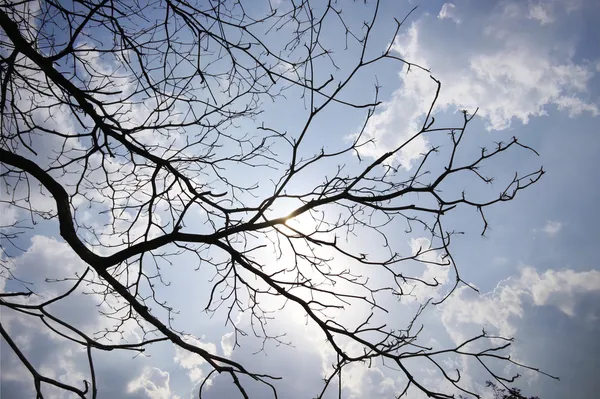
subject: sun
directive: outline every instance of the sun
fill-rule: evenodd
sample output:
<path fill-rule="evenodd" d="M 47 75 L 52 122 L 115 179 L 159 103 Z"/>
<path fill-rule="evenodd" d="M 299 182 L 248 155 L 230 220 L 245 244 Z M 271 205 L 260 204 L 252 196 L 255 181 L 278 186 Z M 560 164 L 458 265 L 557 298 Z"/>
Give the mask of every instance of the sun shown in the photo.
<path fill-rule="evenodd" d="M 307 212 L 302 214 L 294 216 L 290 216 L 285 219 L 284 225 L 290 229 L 293 233 L 311 234 L 318 230 L 319 222 Z"/>

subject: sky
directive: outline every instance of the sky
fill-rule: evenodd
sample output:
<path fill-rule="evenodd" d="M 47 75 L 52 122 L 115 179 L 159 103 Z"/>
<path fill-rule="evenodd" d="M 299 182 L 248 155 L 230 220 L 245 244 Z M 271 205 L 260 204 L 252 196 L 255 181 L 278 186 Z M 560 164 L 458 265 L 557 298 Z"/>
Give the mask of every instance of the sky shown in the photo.
<path fill-rule="evenodd" d="M 509 140 L 513 135 L 537 150 L 540 156 L 518 151 L 506 155 L 501 163 L 491 165 L 489 171 L 504 182 L 516 170 L 532 170 L 542 165 L 547 172 L 540 181 L 511 201 L 491 208 L 486 215 L 491 228 L 481 237 L 482 221 L 474 211 L 458 210 L 447 222 L 468 233 L 455 239 L 453 251 L 463 279 L 479 289 L 479 293 L 462 285 L 443 305 L 428 307 L 421 320 L 427 328 L 422 340 L 442 346 L 456 344 L 484 329 L 516 338 L 510 353 L 514 358 L 560 378 L 560 382 L 528 371 L 516 383 L 524 392 L 545 399 L 593 397 L 599 391 L 600 353 L 600 268 L 597 261 L 600 189 L 595 183 L 600 163 L 600 52 L 598 48 L 600 7 L 594 0 L 471 1 L 383 1 L 381 15 L 405 15 L 413 6 L 418 6 L 392 43 L 395 53 L 416 64 L 426 66 L 443 85 L 434 116 L 442 123 L 461 119 L 460 110 L 480 108 L 469 129 L 473 141 L 469 151 L 477 153 L 479 143 Z M 311 398 L 332 358 L 314 326 L 306 325 L 302 316 L 292 310 L 279 312 L 269 327 L 284 333 L 293 346 L 268 344 L 260 354 L 262 340 L 244 339 L 242 347 L 233 347 L 233 330 L 219 317 L 210 318 L 202 312 L 210 271 L 195 271 L 195 260 L 184 254 L 163 275 L 172 285 L 161 289 L 162 296 L 181 313 L 177 318 L 178 326 L 196 337 L 188 339 L 208 350 L 283 376 L 282 398 Z M 147 399 L 197 397 L 198 383 L 210 370 L 200 358 L 160 342 L 147 351 L 149 356 L 132 357 L 131 353 L 97 353 L 97 368 L 102 398 L 114 397 Z M 398 63 L 387 63 L 376 70 L 383 103 L 364 130 L 376 143 L 363 149 L 362 157 L 377 157 L 412 135 L 422 121 L 435 89 L 427 72 L 407 69 Z M 18 243 L 26 251 L 14 254 L 10 261 L 11 273 L 47 293 L 60 292 L 66 285 L 45 283 L 45 277 L 68 277 L 82 270 L 83 264 L 60 238 L 55 224 L 48 220 L 20 237 Z M 83 379 L 86 362 L 82 353 L 31 322 L 2 309 L 2 322 L 45 373 L 75 383 Z M 403 386 L 385 366 L 350 366 L 343 376 L 342 387 L 345 398 L 393 397 Z M 348 141 L 360 126 L 360 117 L 341 115 L 334 108 L 319 122 L 306 143 L 334 148 Z M 20 399 L 32 397 L 31 381 L 6 343 L 2 340 L 0 397 Z M 90 296 L 77 295 L 56 305 L 55 311 L 85 329 L 96 331 L 107 327 L 107 321 L 96 310 L 97 301 Z M 294 126 L 302 101 L 291 98 L 267 105 L 263 117 L 275 126 Z M 426 136 L 405 149 L 394 162 L 409 173 L 435 138 Z M 487 377 L 475 365 L 449 358 L 461 371 L 469 386 L 480 389 Z M 208 398 L 235 397 L 226 377 L 213 379 L 205 394 Z M 392 236 L 413 252 L 429 244 L 426 237 L 404 236 L 400 227 Z M 446 270 L 423 268 L 423 277 L 435 277 L 450 288 L 453 276 Z M 414 302 L 398 305 L 414 312 L 417 302 L 437 293 L 417 289 Z M 2 207 L 0 217 L 4 225 L 20 217 L 17 210 Z M 371 77 L 350 88 L 348 95 L 371 89 L 375 80 Z M 381 51 L 390 40 L 383 28 L 378 34 L 374 51 Z M 3 272 L 0 287 L 6 293 L 19 286 Z M 311 170 L 300 184 L 309 184 L 328 170 Z M 420 368 L 417 375 L 441 385 L 429 368 Z M 125 336 L 134 339 L 138 333 L 134 326 L 125 326 Z M 459 181 L 448 191 L 470 188 L 468 181 Z M 238 314 L 236 322 L 248 326 L 248 315 Z M 376 247 L 368 237 L 361 244 L 369 251 Z M 100 216 L 89 213 L 90 223 L 102 223 Z M 251 392 L 263 398 L 262 388 L 253 386 Z M 360 18 L 359 7 L 348 18 Z M 486 189 L 473 188 L 475 195 Z"/>

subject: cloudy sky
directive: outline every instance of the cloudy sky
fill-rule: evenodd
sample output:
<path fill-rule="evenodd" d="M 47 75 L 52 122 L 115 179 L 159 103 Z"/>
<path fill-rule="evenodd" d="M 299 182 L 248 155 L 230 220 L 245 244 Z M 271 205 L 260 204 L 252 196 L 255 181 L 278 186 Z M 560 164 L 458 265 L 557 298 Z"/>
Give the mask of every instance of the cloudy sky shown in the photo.
<path fill-rule="evenodd" d="M 511 350 L 515 358 L 560 378 L 560 382 L 528 372 L 517 383 L 525 392 L 546 399 L 594 397 L 600 390 L 600 359 L 600 267 L 597 260 L 600 189 L 595 183 L 600 165 L 600 51 L 595 38 L 600 38 L 600 5 L 594 0 L 568 0 L 419 2 L 384 1 L 382 15 L 402 15 L 418 5 L 394 42 L 394 50 L 407 60 L 427 67 L 443 83 L 435 117 L 443 122 L 462 118 L 456 110 L 480 108 L 470 128 L 477 142 L 505 141 L 516 135 L 539 152 L 539 158 L 515 151 L 491 172 L 501 179 L 516 171 L 543 166 L 548 174 L 514 201 L 492 208 L 486 216 L 492 228 L 481 238 L 481 222 L 477 214 L 457 212 L 452 222 L 469 233 L 454 241 L 454 255 L 465 280 L 479 288 L 480 294 L 464 286 L 442 305 L 429 308 L 423 316 L 430 342 L 456 344 L 484 328 L 517 338 Z M 315 331 L 298 315 L 282 313 L 272 324 L 273 331 L 285 331 L 292 347 L 268 345 L 263 352 L 253 356 L 263 343 L 245 339 L 242 348 L 232 348 L 233 332 L 219 319 L 209 319 L 198 306 L 209 275 L 184 265 L 194 261 L 181 257 L 182 268 L 164 274 L 174 284 L 164 291 L 164 298 L 182 312 L 177 325 L 197 337 L 189 339 L 210 351 L 255 364 L 286 379 L 281 398 L 311 398 L 331 358 Z M 177 350 L 168 344 L 156 344 L 145 357 L 123 353 L 98 353 L 97 365 L 102 398 L 185 398 L 197 396 L 198 381 L 210 371 L 199 357 Z M 376 157 L 409 137 L 418 127 L 435 89 L 428 74 L 389 63 L 377 73 L 384 103 L 367 127 L 366 134 L 377 143 L 364 149 L 364 156 Z M 60 238 L 55 225 L 49 221 L 19 238 L 19 245 L 27 250 L 9 260 L 13 275 L 47 292 L 60 292 L 66 286 L 45 284 L 44 277 L 67 277 L 83 269 L 82 263 Z M 86 362 L 82 354 L 39 327 L 3 309 L 2 322 L 45 373 L 76 383 L 84 378 Z M 403 387 L 386 368 L 353 366 L 347 370 L 342 385 L 345 398 L 391 397 Z M 10 348 L 2 340 L 0 397 L 20 399 L 32 397 L 32 383 Z M 87 295 L 56 305 L 56 312 L 89 330 L 102 330 L 108 323 L 96 311 L 97 300 Z M 335 128 L 326 141 L 345 141 L 359 128 L 358 120 L 330 114 L 322 126 Z M 394 162 L 410 170 L 428 144 L 427 136 L 406 149 Z M 459 364 L 472 388 L 485 383 L 485 374 L 468 363 Z M 208 398 L 227 397 L 232 391 L 228 381 L 216 379 L 206 392 Z M 290 106 L 280 102 L 270 108 L 277 124 L 294 120 L 281 109 Z M 3 225 L 19 218 L 17 210 L 1 208 Z M 405 238 L 405 245 L 416 251 L 426 238 Z M 2 278 L 0 285 L 5 292 L 17 289 L 20 285 Z M 444 282 L 453 283 L 448 274 L 425 270 Z M 124 333 L 135 337 L 136 328 L 127 326 Z M 242 314 L 237 320 L 242 326 L 250 321 Z M 415 292 L 418 301 L 430 293 Z M 379 42 L 384 47 L 386 38 L 382 35 Z M 428 369 L 419 372 L 426 379 Z"/>

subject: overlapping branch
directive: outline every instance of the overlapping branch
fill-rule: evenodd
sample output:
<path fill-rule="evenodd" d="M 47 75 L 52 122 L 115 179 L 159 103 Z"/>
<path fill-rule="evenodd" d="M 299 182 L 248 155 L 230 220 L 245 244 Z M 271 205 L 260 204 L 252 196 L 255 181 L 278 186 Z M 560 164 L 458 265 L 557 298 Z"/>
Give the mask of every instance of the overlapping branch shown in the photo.
<path fill-rule="evenodd" d="M 406 363 L 417 357 L 431 363 L 460 392 L 476 395 L 436 359 L 447 354 L 476 359 L 499 383 L 512 381 L 492 371 L 487 364 L 491 358 L 527 368 L 501 353 L 511 340 L 483 333 L 451 349 L 436 349 L 419 345 L 417 319 L 428 303 L 441 304 L 463 282 L 450 248 L 455 232 L 444 229 L 444 216 L 460 207 L 470 207 L 481 214 L 484 234 L 488 227 L 484 209 L 509 200 L 541 178 L 544 169 L 514 176 L 497 196 L 481 199 L 441 188 L 457 175 L 475 176 L 485 186 L 494 181 L 480 170 L 485 163 L 513 150 L 537 153 L 514 138 L 467 160 L 457 155 L 468 139 L 468 126 L 475 115 L 465 111 L 458 127 L 437 127 L 433 114 L 442 83 L 431 77 L 436 89 L 420 130 L 372 160 L 362 157 L 367 127 L 381 104 L 378 85 L 371 97 L 347 99 L 349 88 L 375 65 L 387 61 L 410 70 L 428 71 L 394 53 L 392 43 L 405 21 L 396 20 L 385 48 L 373 56 L 374 29 L 381 20 L 379 0 L 373 4 L 371 17 L 358 26 L 345 18 L 341 3 L 292 2 L 277 10 L 239 1 L 194 2 L 169 0 L 146 3 L 81 1 L 68 4 L 51 0 L 0 5 L 1 138 L 0 155 L 4 204 L 30 213 L 32 223 L 41 218 L 58 222 L 60 236 L 88 268 L 81 276 L 67 277 L 73 288 L 46 301 L 36 302 L 32 290 L 0 293 L 0 305 L 22 316 L 38 319 L 55 335 L 87 349 L 90 379 L 80 389 L 39 374 L 3 326 L 1 335 L 33 376 L 38 397 L 42 397 L 45 383 L 83 397 L 99 395 L 92 353 L 96 350 L 140 350 L 162 340 L 202 357 L 212 369 L 205 382 L 215 373 L 227 374 L 244 397 L 250 397 L 240 375 L 268 385 L 277 397 L 273 376 L 191 344 L 171 322 L 176 311 L 160 300 L 161 266 L 186 253 L 194 256 L 214 274 L 204 310 L 211 314 L 225 308 L 225 319 L 233 326 L 236 340 L 249 334 L 235 322 L 235 314 L 250 311 L 252 333 L 266 342 L 287 343 L 281 335 L 269 333 L 266 323 L 273 311 L 267 302 L 274 297 L 284 309 L 296 306 L 322 333 L 337 359 L 319 397 L 337 380 L 340 395 L 344 368 L 354 363 L 379 361 L 389 365 L 406 380 L 403 396 L 412 386 L 433 398 L 451 398 L 453 393 L 437 392 L 417 378 Z M 110 310 L 102 315 L 117 322 L 103 337 L 121 332 L 125 322 L 133 320 L 144 333 L 141 342 L 113 344 L 89 335 L 46 309 L 79 291 L 102 298 Z M 333 106 L 363 115 L 363 125 L 349 142 L 312 149 L 309 137 L 319 133 L 319 124 Z M 420 307 L 406 327 L 379 323 L 381 315 L 391 310 L 388 299 L 409 297 L 415 286 L 446 290 Z M 269 113 L 264 101 L 286 101 L 286 96 L 299 96 L 304 102 L 300 123 L 281 128 L 278 122 L 260 119 Z M 418 138 L 447 136 L 447 147 L 431 147 L 409 172 L 395 166 L 403 151 Z M 391 238 L 403 221 L 409 235 L 417 224 L 427 233 L 431 246 L 410 254 Z M 455 284 L 449 289 L 403 269 L 411 263 L 454 269 Z M 355 63 L 339 71 L 337 58 L 324 31 L 336 25 Z M 361 303 L 371 310 L 357 326 L 342 323 L 335 313 Z M 383 243 L 383 251 L 365 251 L 352 244 L 351 236 L 376 237 Z M 333 164 L 337 169 L 305 189 L 306 173 Z M 21 223 L 3 227 L 3 242 L 15 238 Z M 36 207 L 37 196 L 53 198 L 53 210 Z M 368 269 L 387 280 L 382 286 L 363 272 Z M 85 219 L 85 211 L 108 221 L 100 225 Z M 348 342 L 358 345 L 363 352 L 349 353 Z M 480 341 L 488 345 L 486 350 L 468 349 Z M 269 248 L 275 263 L 264 259 Z"/>

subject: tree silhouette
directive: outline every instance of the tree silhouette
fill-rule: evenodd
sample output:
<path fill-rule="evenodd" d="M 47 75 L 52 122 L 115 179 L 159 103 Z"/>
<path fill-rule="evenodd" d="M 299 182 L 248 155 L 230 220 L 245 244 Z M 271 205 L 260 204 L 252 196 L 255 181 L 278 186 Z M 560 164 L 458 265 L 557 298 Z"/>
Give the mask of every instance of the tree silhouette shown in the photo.
<path fill-rule="evenodd" d="M 513 339 L 483 332 L 454 347 L 431 348 L 416 341 L 422 330 L 417 321 L 425 306 L 441 303 L 464 283 L 451 251 L 451 239 L 461 232 L 446 228 L 445 217 L 460 207 L 480 213 L 484 234 L 488 228 L 484 209 L 511 199 L 543 176 L 543 169 L 516 174 L 496 193 L 485 198 L 456 190 L 452 184 L 459 176 L 474 177 L 473 187 L 494 182 L 481 171 L 484 165 L 510 151 L 536 152 L 516 139 L 491 145 L 470 158 L 460 150 L 468 140 L 468 127 L 474 116 L 465 110 L 456 126 L 437 126 L 433 114 L 442 83 L 431 77 L 436 88 L 423 120 L 412 137 L 381 151 L 380 157 L 364 157 L 363 149 L 375 144 L 365 133 L 381 102 L 378 82 L 370 92 L 353 89 L 358 82 L 373 79 L 377 65 L 428 71 L 395 53 L 392 44 L 404 21 L 395 20 L 395 28 L 386 33 L 387 47 L 374 46 L 380 21 L 379 3 L 293 1 L 274 9 L 269 2 L 156 0 L 147 2 L 46 0 L 0 4 L 1 137 L 0 148 L 3 205 L 22 216 L 2 229 L 2 269 L 8 287 L 0 296 L 2 308 L 24 319 L 38 321 L 49 335 L 85 349 L 89 367 L 81 384 L 69 384 L 44 374 L 30 360 L 26 351 L 7 325 L 0 325 L 1 336 L 31 374 L 39 398 L 52 386 L 80 397 L 103 397 L 93 358 L 100 351 L 143 351 L 149 346 L 166 340 L 181 350 L 199 355 L 211 369 L 200 389 L 200 396 L 211 392 L 203 384 L 220 375 L 228 376 L 243 397 L 250 397 L 252 384 L 266 384 L 277 397 L 278 376 L 264 374 L 258 364 L 238 361 L 203 348 L 177 327 L 177 312 L 160 297 L 170 282 L 163 279 L 165 268 L 183 267 L 177 259 L 194 257 L 201 272 L 213 275 L 199 312 L 222 319 L 234 330 L 235 346 L 250 333 L 265 343 L 288 344 L 283 335 L 271 333 L 266 323 L 280 311 L 301 312 L 309 325 L 316 326 L 337 360 L 315 395 L 325 397 L 336 383 L 340 392 L 344 368 L 357 363 L 385 362 L 403 383 L 399 397 L 414 389 L 436 399 L 453 397 L 415 376 L 414 359 L 434 368 L 455 392 L 476 395 L 442 359 L 449 355 L 473 360 L 496 381 L 512 381 L 490 366 L 497 363 L 537 370 L 512 360 L 506 352 Z M 69 289 L 50 297 L 12 276 L 10 257 L 19 251 L 18 235 L 42 222 L 51 224 L 87 268 L 84 272 L 47 283 L 72 283 Z M 102 317 L 112 325 L 100 331 L 89 332 L 51 310 L 55 304 L 79 293 L 98 298 Z M 441 292 L 425 301 L 404 326 L 384 317 L 412 297 L 417 286 Z M 332 127 L 323 121 L 330 117 L 363 119 L 345 140 L 322 140 Z M 450 269 L 456 278 L 449 288 L 404 267 L 417 264 Z M 432 137 L 438 145 L 430 145 L 412 168 L 401 164 L 403 152 L 421 137 Z M 428 245 L 408 254 L 397 239 L 399 230 L 409 237 L 416 228 L 428 235 Z M 302 105 L 283 118 L 268 107 L 288 102 Z M 366 309 L 358 324 L 338 317 L 344 309 Z M 124 327 L 134 325 L 141 332 L 136 343 L 121 339 Z M 355 7 L 368 17 L 360 24 L 341 10 Z M 235 321 L 238 314 L 250 315 L 250 328 Z"/>
<path fill-rule="evenodd" d="M 498 388 L 497 384 L 487 380 L 486 385 L 489 389 L 491 387 L 494 393 L 494 399 L 541 399 L 536 396 L 526 397 L 521 394 L 521 390 L 517 388 Z"/>

